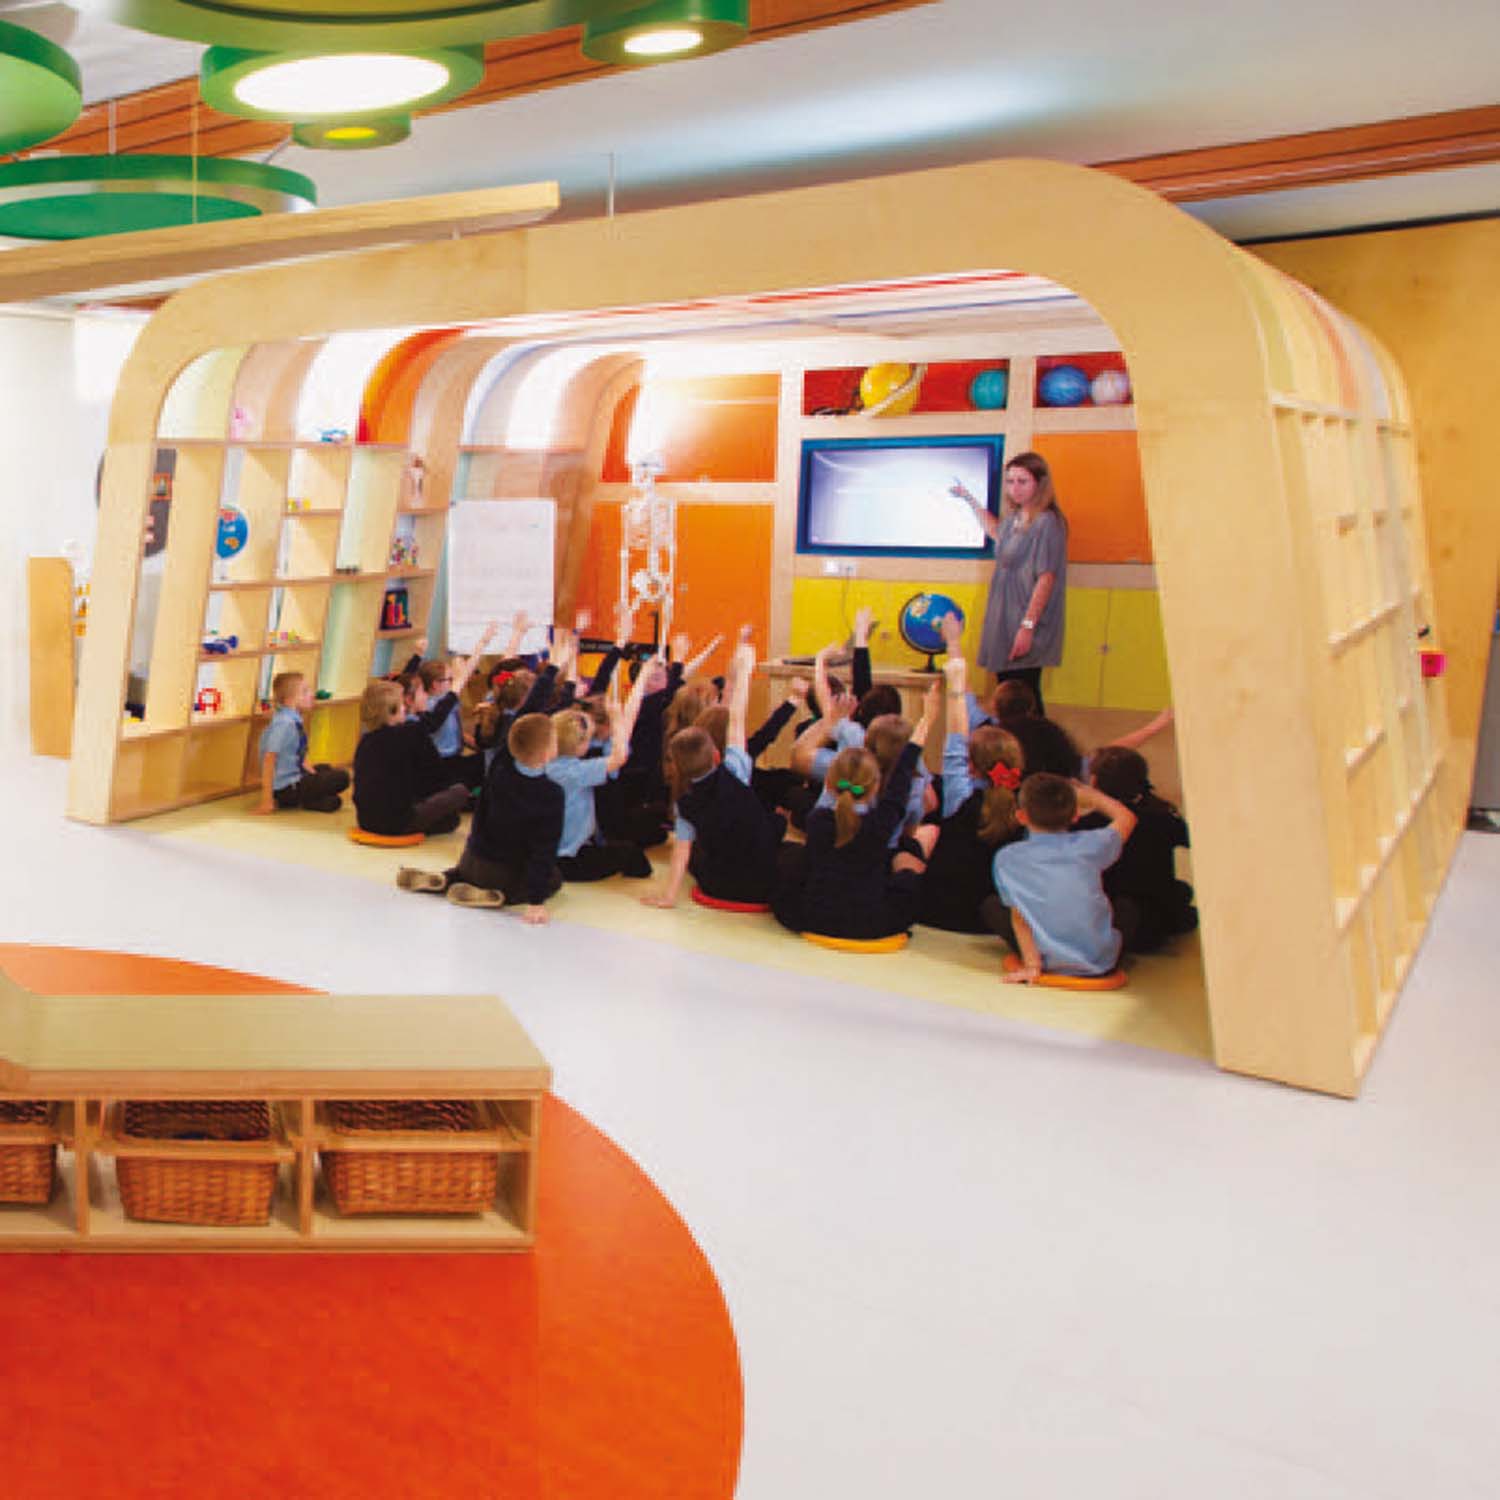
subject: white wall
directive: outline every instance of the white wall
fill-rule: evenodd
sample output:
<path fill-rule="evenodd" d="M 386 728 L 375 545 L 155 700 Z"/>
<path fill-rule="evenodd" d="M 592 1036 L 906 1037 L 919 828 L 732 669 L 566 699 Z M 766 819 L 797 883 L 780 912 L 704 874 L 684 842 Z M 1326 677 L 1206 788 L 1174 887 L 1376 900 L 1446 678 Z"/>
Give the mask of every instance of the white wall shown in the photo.
<path fill-rule="evenodd" d="M 109 403 L 129 329 L 104 330 L 102 341 L 96 329 L 77 330 L 75 318 L 42 311 L 0 310 L 0 747 L 26 746 L 29 735 L 29 685 L 25 559 L 35 555 L 59 556 L 65 543 L 72 541 L 91 559 L 96 528 L 95 477 L 105 443 Z"/>

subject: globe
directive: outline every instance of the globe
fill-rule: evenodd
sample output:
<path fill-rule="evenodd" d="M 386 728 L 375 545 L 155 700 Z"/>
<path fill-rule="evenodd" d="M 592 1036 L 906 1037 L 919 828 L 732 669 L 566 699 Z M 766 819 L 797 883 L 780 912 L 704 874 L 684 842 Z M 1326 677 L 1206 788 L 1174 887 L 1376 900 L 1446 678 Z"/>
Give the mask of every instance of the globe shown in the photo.
<path fill-rule="evenodd" d="M 959 605 L 949 597 L 938 593 L 920 593 L 907 600 L 900 610 L 898 625 L 903 640 L 914 651 L 929 656 L 928 668 L 932 669 L 932 656 L 945 650 L 945 642 L 941 632 L 941 620 L 950 614 L 956 617 L 961 629 L 966 618 Z"/>

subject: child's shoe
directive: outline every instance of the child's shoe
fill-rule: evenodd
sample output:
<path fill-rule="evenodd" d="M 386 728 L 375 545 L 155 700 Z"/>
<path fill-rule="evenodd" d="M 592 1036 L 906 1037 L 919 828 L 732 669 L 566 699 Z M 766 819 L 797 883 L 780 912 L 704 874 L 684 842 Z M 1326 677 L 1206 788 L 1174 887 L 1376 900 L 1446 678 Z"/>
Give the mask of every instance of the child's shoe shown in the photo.
<path fill-rule="evenodd" d="M 400 889 L 422 892 L 441 893 L 447 888 L 447 877 L 442 873 L 411 867 L 399 867 L 396 876 L 396 883 Z"/>
<path fill-rule="evenodd" d="M 502 907 L 505 903 L 505 897 L 501 892 L 462 882 L 457 882 L 447 887 L 446 895 L 449 901 L 461 906 L 492 909 Z"/>

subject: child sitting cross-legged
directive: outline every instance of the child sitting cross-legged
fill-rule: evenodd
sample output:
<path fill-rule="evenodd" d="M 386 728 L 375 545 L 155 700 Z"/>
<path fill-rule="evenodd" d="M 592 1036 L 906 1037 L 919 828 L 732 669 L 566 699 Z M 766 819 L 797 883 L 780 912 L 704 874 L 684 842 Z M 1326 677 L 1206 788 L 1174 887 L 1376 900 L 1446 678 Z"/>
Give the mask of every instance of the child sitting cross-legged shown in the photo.
<path fill-rule="evenodd" d="M 302 673 L 291 671 L 276 674 L 271 683 L 271 696 L 275 706 L 271 720 L 260 736 L 261 797 L 253 809 L 256 814 L 269 814 L 279 809 L 293 808 L 334 814 L 341 809 L 341 794 L 351 782 L 347 771 L 320 764 L 311 768 L 306 761 L 308 740 L 302 715 L 312 706 L 314 696 L 311 682 Z"/>
<path fill-rule="evenodd" d="M 939 703 L 936 683 L 924 697 L 924 712 L 884 779 L 875 755 L 862 747 L 840 750 L 827 771 L 826 785 L 834 800 L 832 808 L 816 807 L 807 816 L 805 851 L 799 874 L 779 888 L 772 905 L 777 919 L 792 930 L 853 939 L 877 939 L 907 931 L 917 918 L 921 879 L 940 830 L 930 825 L 919 827 L 892 859 L 890 844 L 906 821 L 913 778 Z"/>
<path fill-rule="evenodd" d="M 650 862 L 639 846 L 626 841 L 606 841 L 598 832 L 594 791 L 616 777 L 629 755 L 631 734 L 648 679 L 641 673 L 623 710 L 609 712 L 609 749 L 606 755 L 589 756 L 595 725 L 594 717 L 582 708 L 570 707 L 555 715 L 557 754 L 546 766 L 545 776 L 563 789 L 565 798 L 563 827 L 558 849 L 558 864 L 564 880 L 582 882 L 600 881 L 618 875 L 644 879 L 651 874 Z"/>
<path fill-rule="evenodd" d="M 544 924 L 550 919 L 544 903 L 559 889 L 562 879 L 557 863 L 565 805 L 564 790 L 544 773 L 557 751 L 553 719 L 542 713 L 529 713 L 517 719 L 508 732 L 508 754 L 496 758 L 487 775 L 472 820 L 469 836 L 457 867 L 441 873 L 405 867 L 397 872 L 397 885 L 404 889 L 447 895 L 456 905 L 493 908 L 524 902 L 523 919 L 530 924 Z"/>
<path fill-rule="evenodd" d="M 703 893 L 717 900 L 751 904 L 769 903 L 776 882 L 778 858 L 786 822 L 767 810 L 751 788 L 752 762 L 746 747 L 746 714 L 754 657 L 753 646 L 742 642 L 732 661 L 725 748 L 722 758 L 708 730 L 694 724 L 678 730 L 666 747 L 668 775 L 675 802 L 674 841 L 666 886 L 642 898 L 646 904 L 666 908 L 675 906 L 686 874 L 691 871 Z"/>
<path fill-rule="evenodd" d="M 418 719 L 407 717 L 401 684 L 383 679 L 368 683 L 361 702 L 360 715 L 362 735 L 355 752 L 353 796 L 358 826 L 368 832 L 385 836 L 450 832 L 458 827 L 462 811 L 469 803 L 468 787 L 451 779 L 427 729 Z"/>
<path fill-rule="evenodd" d="M 1031 983 L 1045 972 L 1088 977 L 1112 972 L 1135 925 L 1135 907 L 1126 898 L 1112 902 L 1102 885 L 1102 872 L 1117 860 L 1137 821 L 1129 809 L 1100 791 L 1045 772 L 1026 778 L 1021 785 L 1018 817 L 1029 833 L 1024 841 L 1001 848 L 994 858 L 993 876 L 998 896 L 985 901 L 985 922 L 1019 954 L 1021 966 L 1003 976 L 1007 982 Z M 1103 812 L 1108 826 L 1088 831 L 1071 831 L 1079 813 Z"/>

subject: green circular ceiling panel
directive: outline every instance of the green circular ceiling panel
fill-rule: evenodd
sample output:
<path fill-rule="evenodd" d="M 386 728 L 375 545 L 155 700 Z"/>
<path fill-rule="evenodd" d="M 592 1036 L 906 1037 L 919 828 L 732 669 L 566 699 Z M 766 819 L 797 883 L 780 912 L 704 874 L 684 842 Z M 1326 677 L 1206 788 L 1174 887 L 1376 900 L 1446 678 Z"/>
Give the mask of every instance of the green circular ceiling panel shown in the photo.
<path fill-rule="evenodd" d="M 396 144 L 407 139 L 411 135 L 412 122 L 410 114 L 396 113 L 362 118 L 343 118 L 294 124 L 292 133 L 295 143 L 307 149 L 348 150 L 371 149 Z"/>
<path fill-rule="evenodd" d="M 483 48 L 476 46 L 402 50 L 320 52 L 303 46 L 284 52 L 263 52 L 216 46 L 204 53 L 200 74 L 202 100 L 216 110 L 252 119 L 314 121 L 397 111 L 405 113 L 436 107 L 469 91 L 483 79 L 484 70 Z"/>
<path fill-rule="evenodd" d="M 70 55 L 45 37 L 5 21 L 0 21 L 0 154 L 19 151 L 42 143 L 68 129 L 79 117 L 82 107 L 81 74 Z"/>
<path fill-rule="evenodd" d="M 638 3 L 626 13 L 597 20 L 586 25 L 581 43 L 584 54 L 599 62 L 630 67 L 704 56 L 738 44 L 747 38 L 749 0 L 657 0 L 644 4 Z"/>
<path fill-rule="evenodd" d="M 316 201 L 316 187 L 307 177 L 284 168 L 225 158 L 197 158 L 177 155 L 61 156 L 0 164 L 0 235 L 41 240 L 65 240 L 218 221 L 312 208 Z"/>
<path fill-rule="evenodd" d="M 533 35 L 604 18 L 639 7 L 640 0 L 239 0 L 237 0 L 71 0 L 76 8 L 128 27 L 202 43 L 266 51 L 350 50 L 367 48 L 410 50 Z"/>

